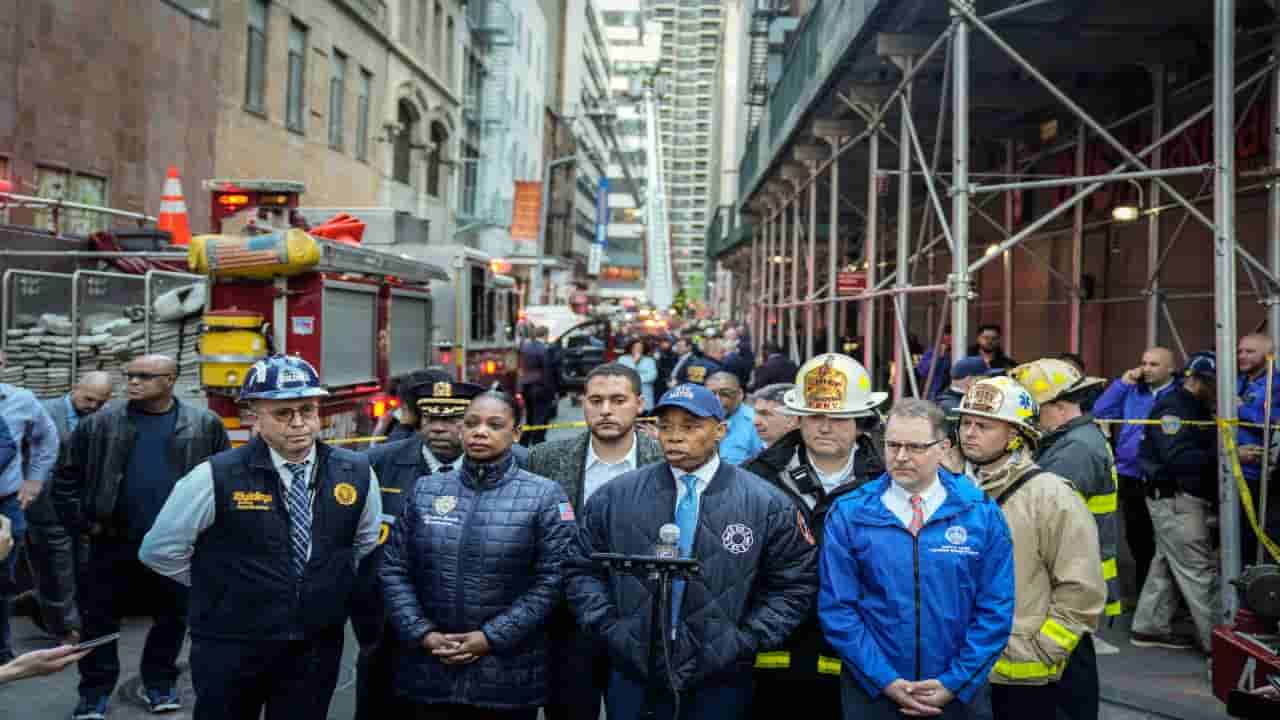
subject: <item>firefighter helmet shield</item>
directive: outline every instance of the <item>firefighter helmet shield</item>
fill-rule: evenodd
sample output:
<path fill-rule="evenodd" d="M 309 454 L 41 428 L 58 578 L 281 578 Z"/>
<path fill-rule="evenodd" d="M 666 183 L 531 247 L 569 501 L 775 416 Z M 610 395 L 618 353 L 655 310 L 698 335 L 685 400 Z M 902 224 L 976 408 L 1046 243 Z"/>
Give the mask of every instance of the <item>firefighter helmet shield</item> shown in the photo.
<path fill-rule="evenodd" d="M 1104 384 L 1105 379 L 1084 377 L 1073 365 L 1061 360 L 1045 358 L 1017 366 L 1008 373 L 1030 393 L 1038 405 L 1043 405 L 1066 398 L 1081 391 Z"/>
<path fill-rule="evenodd" d="M 828 353 L 813 358 L 800 368 L 796 376 L 796 388 L 785 393 L 783 413 L 794 416 L 823 415 L 835 418 L 854 418 L 872 415 L 875 408 L 883 403 L 888 397 L 887 393 L 871 391 L 870 376 L 861 364 L 846 355 Z"/>
<path fill-rule="evenodd" d="M 1015 426 L 1032 441 L 1038 441 L 1040 433 L 1036 426 L 1038 419 L 1038 406 L 1031 393 L 1010 377 L 1002 376 L 983 379 L 971 385 L 955 412 L 961 415 L 969 415 L 1002 421 Z"/>
<path fill-rule="evenodd" d="M 311 364 L 299 357 L 279 355 L 274 355 L 258 361 L 251 367 L 242 385 L 239 397 L 240 401 L 260 399 L 267 400 L 288 400 L 315 397 L 322 397 L 330 394 L 322 387 L 317 373 Z"/>

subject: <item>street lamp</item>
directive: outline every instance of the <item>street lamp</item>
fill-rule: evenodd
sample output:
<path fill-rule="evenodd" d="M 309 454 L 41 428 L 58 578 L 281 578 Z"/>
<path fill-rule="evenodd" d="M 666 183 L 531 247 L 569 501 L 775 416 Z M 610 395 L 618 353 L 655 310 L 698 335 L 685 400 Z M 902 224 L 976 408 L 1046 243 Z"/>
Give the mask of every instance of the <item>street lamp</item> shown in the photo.
<path fill-rule="evenodd" d="M 1136 220 L 1141 216 L 1144 203 L 1143 189 L 1140 183 L 1133 179 L 1126 179 L 1136 188 L 1138 195 L 1138 205 L 1124 204 L 1115 206 L 1112 210 L 1112 215 L 1113 219 L 1119 222 L 1131 222 Z"/>

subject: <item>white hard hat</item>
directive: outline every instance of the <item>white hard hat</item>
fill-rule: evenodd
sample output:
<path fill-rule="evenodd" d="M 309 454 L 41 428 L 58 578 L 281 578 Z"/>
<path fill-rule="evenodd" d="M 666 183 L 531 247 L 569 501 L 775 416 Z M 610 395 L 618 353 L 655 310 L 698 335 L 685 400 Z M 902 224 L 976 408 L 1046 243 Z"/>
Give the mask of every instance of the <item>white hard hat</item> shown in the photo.
<path fill-rule="evenodd" d="M 1032 441 L 1038 441 L 1041 435 L 1037 427 L 1039 408 L 1031 394 L 1018 382 L 1007 376 L 980 379 L 970 386 L 954 413 L 961 415 L 969 415 L 993 419 L 1014 425 Z"/>
<path fill-rule="evenodd" d="M 784 407 L 780 412 L 794 416 L 821 415 L 837 418 L 854 418 L 872 415 L 875 408 L 887 400 L 888 394 L 883 392 L 871 392 L 870 376 L 861 364 L 846 355 L 830 353 L 812 358 L 799 369 L 795 382 L 796 388 L 784 394 Z"/>

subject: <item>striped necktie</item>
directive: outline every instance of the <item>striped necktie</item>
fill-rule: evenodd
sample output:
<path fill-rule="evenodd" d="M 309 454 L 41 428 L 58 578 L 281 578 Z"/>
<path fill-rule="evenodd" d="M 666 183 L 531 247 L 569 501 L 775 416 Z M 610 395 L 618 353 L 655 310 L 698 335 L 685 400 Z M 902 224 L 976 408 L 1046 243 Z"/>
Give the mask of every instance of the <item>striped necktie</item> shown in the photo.
<path fill-rule="evenodd" d="M 924 520 L 922 507 L 923 503 L 923 499 L 919 494 L 910 496 L 910 502 L 912 510 L 912 514 L 911 521 L 908 527 L 909 531 L 916 537 L 924 524 Z"/>
<path fill-rule="evenodd" d="M 302 463 L 285 463 L 285 468 L 290 472 L 292 477 L 287 497 L 287 502 L 290 519 L 290 535 L 291 553 L 295 577 L 300 579 L 303 575 L 309 556 L 311 537 L 312 512 L 308 479 L 309 462 Z"/>

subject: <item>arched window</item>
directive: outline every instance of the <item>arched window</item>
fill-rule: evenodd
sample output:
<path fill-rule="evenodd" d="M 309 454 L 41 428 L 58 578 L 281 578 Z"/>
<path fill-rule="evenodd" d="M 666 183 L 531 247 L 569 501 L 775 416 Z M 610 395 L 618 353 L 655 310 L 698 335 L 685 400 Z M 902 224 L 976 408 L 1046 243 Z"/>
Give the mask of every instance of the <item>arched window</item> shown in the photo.
<path fill-rule="evenodd" d="M 414 139 L 418 132 L 419 113 L 413 105 L 405 100 L 401 100 L 398 105 L 398 122 L 401 128 L 394 138 L 393 157 L 393 180 L 402 183 L 412 185 L 412 151 L 414 144 Z"/>
<path fill-rule="evenodd" d="M 427 177 L 427 193 L 434 197 L 440 197 L 442 182 L 442 176 L 446 147 L 449 137 L 448 131 L 442 123 L 434 122 L 431 126 L 431 150 L 428 158 Z"/>

